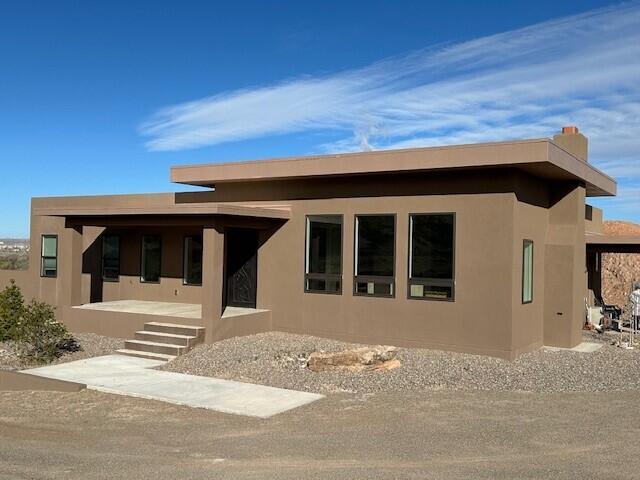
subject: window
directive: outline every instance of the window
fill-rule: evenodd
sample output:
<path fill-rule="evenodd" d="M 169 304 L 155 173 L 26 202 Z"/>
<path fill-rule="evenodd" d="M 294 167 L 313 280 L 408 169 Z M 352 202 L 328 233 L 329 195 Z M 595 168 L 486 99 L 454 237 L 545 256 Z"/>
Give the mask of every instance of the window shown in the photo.
<path fill-rule="evenodd" d="M 160 282 L 161 266 L 161 237 L 156 235 L 143 235 L 142 239 L 141 258 L 141 282 Z"/>
<path fill-rule="evenodd" d="M 57 253 L 58 239 L 57 235 L 43 235 L 41 241 L 41 277 L 48 277 L 55 278 L 57 275 Z"/>
<path fill-rule="evenodd" d="M 412 214 L 409 218 L 409 267 L 408 298 L 447 300 L 454 300 L 454 261 L 455 239 L 455 215 L 451 213 L 439 213 L 437 214 Z"/>
<path fill-rule="evenodd" d="M 523 256 L 522 279 L 522 304 L 533 302 L 533 253 L 534 243 L 530 240 L 523 240 Z"/>
<path fill-rule="evenodd" d="M 102 245 L 102 276 L 104 281 L 118 281 L 120 273 L 120 240 L 118 235 L 104 235 Z"/>
<path fill-rule="evenodd" d="M 183 259 L 183 283 L 186 285 L 202 285 L 202 271 L 203 249 L 203 243 L 202 236 L 188 236 L 184 238 Z"/>
<path fill-rule="evenodd" d="M 395 230 L 395 215 L 357 215 L 355 221 L 355 263 L 354 294 L 359 295 L 383 296 L 390 297 L 394 296 Z"/>
<path fill-rule="evenodd" d="M 306 292 L 328 293 L 340 294 L 342 290 L 342 229 L 343 217 L 339 215 L 314 215 L 307 216 L 306 231 L 305 289 Z"/>

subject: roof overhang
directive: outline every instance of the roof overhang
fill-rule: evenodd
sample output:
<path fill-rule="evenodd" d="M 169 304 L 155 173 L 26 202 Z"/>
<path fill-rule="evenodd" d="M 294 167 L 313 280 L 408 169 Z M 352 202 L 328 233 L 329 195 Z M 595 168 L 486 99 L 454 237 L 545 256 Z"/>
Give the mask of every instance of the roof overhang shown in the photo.
<path fill-rule="evenodd" d="M 470 170 L 482 168 L 514 168 L 551 181 L 579 181 L 585 183 L 587 196 L 614 196 L 617 189 L 615 180 L 588 163 L 566 151 L 549 139 L 531 140 L 409 149 L 365 152 L 329 155 L 270 159 L 266 160 L 181 166 L 171 167 L 171 180 L 176 183 L 212 187 L 219 183 L 315 178 L 320 177 L 370 174 L 442 171 L 465 169 Z"/>
<path fill-rule="evenodd" d="M 593 234 L 585 234 L 585 240 L 586 244 L 589 249 L 604 253 L 608 252 L 613 253 L 640 253 L 640 235 L 613 235 Z"/>
<path fill-rule="evenodd" d="M 142 216 L 213 216 L 220 215 L 244 217 L 264 218 L 286 220 L 290 218 L 291 214 L 289 207 L 268 207 L 222 203 L 188 203 L 186 204 L 162 205 L 121 205 L 101 206 L 97 205 L 38 206 L 33 206 L 33 214 L 41 216 L 84 217 Z"/>

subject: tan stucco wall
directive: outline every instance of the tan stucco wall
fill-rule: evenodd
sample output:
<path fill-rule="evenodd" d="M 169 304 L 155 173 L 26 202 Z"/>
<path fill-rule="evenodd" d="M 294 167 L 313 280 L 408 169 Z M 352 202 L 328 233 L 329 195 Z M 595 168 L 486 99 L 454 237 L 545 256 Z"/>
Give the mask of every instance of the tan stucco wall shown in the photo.
<path fill-rule="evenodd" d="M 587 205 L 585 207 L 585 233 L 592 233 L 601 234 L 603 230 L 603 211 L 599 208 Z"/>
<path fill-rule="evenodd" d="M 518 352 L 529 351 L 541 346 L 543 342 L 543 326 L 545 271 L 545 246 L 548 212 L 545 208 L 517 201 L 514 206 L 514 227 L 512 268 L 511 273 L 513 281 L 512 299 L 513 311 L 513 334 L 512 338 L 514 349 Z M 523 304 L 522 299 L 523 249 L 523 243 L 525 239 L 534 241 L 533 290 L 533 299 L 531 303 Z"/>
<path fill-rule="evenodd" d="M 568 185 L 556 189 L 553 193 L 554 202 L 550 209 L 545 252 L 545 286 L 544 341 L 546 345 L 569 347 L 577 345 L 581 340 L 581 332 L 585 316 L 586 271 L 585 226 L 585 188 L 579 185 Z"/>
<path fill-rule="evenodd" d="M 46 391 L 69 392 L 77 392 L 86 388 L 85 384 L 50 378 L 42 377 L 25 373 L 10 371 L 6 371 L 0 370 L 0 391 Z"/>
<path fill-rule="evenodd" d="M 273 329 L 304 333 L 370 343 L 392 343 L 398 345 L 427 346 L 510 357 L 512 348 L 511 340 L 513 216 L 514 194 L 440 195 L 413 197 L 380 197 L 297 201 L 292 203 L 292 218 L 276 232 L 260 249 L 258 273 L 258 306 L 272 310 Z M 456 290 L 454 302 L 407 299 L 408 213 L 427 213 L 432 212 L 456 212 L 456 258 L 455 262 Z M 377 298 L 352 295 L 353 281 L 354 215 L 362 213 L 392 213 L 397 215 L 396 244 L 396 298 Z M 306 214 L 344 214 L 343 255 L 343 295 L 328 295 L 303 292 L 305 221 Z"/>
<path fill-rule="evenodd" d="M 5 287 L 9 285 L 11 280 L 15 281 L 16 285 L 20 287 L 26 300 L 30 300 L 33 296 L 31 285 L 32 283 L 29 270 L 0 270 L 0 290 L 4 289 Z"/>

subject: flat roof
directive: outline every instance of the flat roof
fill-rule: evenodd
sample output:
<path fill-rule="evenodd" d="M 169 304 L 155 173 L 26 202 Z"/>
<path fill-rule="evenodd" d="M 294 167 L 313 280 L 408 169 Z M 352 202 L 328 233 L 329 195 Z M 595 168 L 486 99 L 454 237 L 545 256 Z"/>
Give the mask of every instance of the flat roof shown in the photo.
<path fill-rule="evenodd" d="M 612 196 L 616 194 L 617 186 L 615 180 L 588 163 L 568 152 L 548 138 L 539 139 L 393 150 L 387 150 L 327 155 L 279 158 L 263 160 L 179 166 L 171 167 L 171 182 L 191 185 L 212 187 L 219 183 L 277 180 L 367 174 L 421 172 L 503 167 L 516 168 L 538 177 L 556 181 L 577 180 L 585 183 L 588 196 Z"/>
<path fill-rule="evenodd" d="M 61 197 L 33 198 L 32 203 L 33 215 L 47 216 L 82 217 L 107 216 L 152 215 L 227 215 L 279 219 L 289 219 L 291 214 L 289 206 L 269 206 L 233 203 L 176 203 L 176 194 L 169 194 L 86 196 L 80 197 Z"/>

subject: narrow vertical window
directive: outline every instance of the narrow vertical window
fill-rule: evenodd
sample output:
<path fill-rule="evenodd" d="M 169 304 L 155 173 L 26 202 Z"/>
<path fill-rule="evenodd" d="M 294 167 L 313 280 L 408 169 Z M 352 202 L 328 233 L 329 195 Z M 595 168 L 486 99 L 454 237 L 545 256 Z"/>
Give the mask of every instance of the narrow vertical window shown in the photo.
<path fill-rule="evenodd" d="M 413 298 L 444 300 L 454 300 L 454 262 L 455 240 L 455 215 L 451 213 L 439 214 L 414 214 L 409 217 L 409 266 L 408 297 Z"/>
<path fill-rule="evenodd" d="M 161 237 L 156 235 L 143 235 L 142 239 L 141 258 L 141 282 L 159 282 L 161 273 Z"/>
<path fill-rule="evenodd" d="M 522 289 L 522 303 L 531 303 L 533 300 L 533 253 L 534 243 L 530 240 L 524 240 L 523 245 Z"/>
<path fill-rule="evenodd" d="M 118 281 L 120 273 L 120 240 L 118 235 L 104 235 L 102 245 L 102 276 L 104 281 Z"/>
<path fill-rule="evenodd" d="M 41 239 L 41 277 L 48 277 L 55 278 L 57 275 L 57 255 L 58 239 L 57 235 L 43 235 Z"/>
<path fill-rule="evenodd" d="M 203 243 L 202 236 L 198 235 L 196 236 L 188 236 L 184 238 L 183 259 L 183 283 L 186 285 L 202 285 L 202 271 L 203 249 Z"/>
<path fill-rule="evenodd" d="M 394 276 L 395 268 L 395 215 L 357 215 L 355 221 L 355 261 L 354 294 L 375 296 L 394 297 L 395 280 Z"/>
<path fill-rule="evenodd" d="M 307 215 L 306 226 L 305 292 L 341 294 L 342 289 L 342 229 L 343 217 L 339 215 Z"/>

